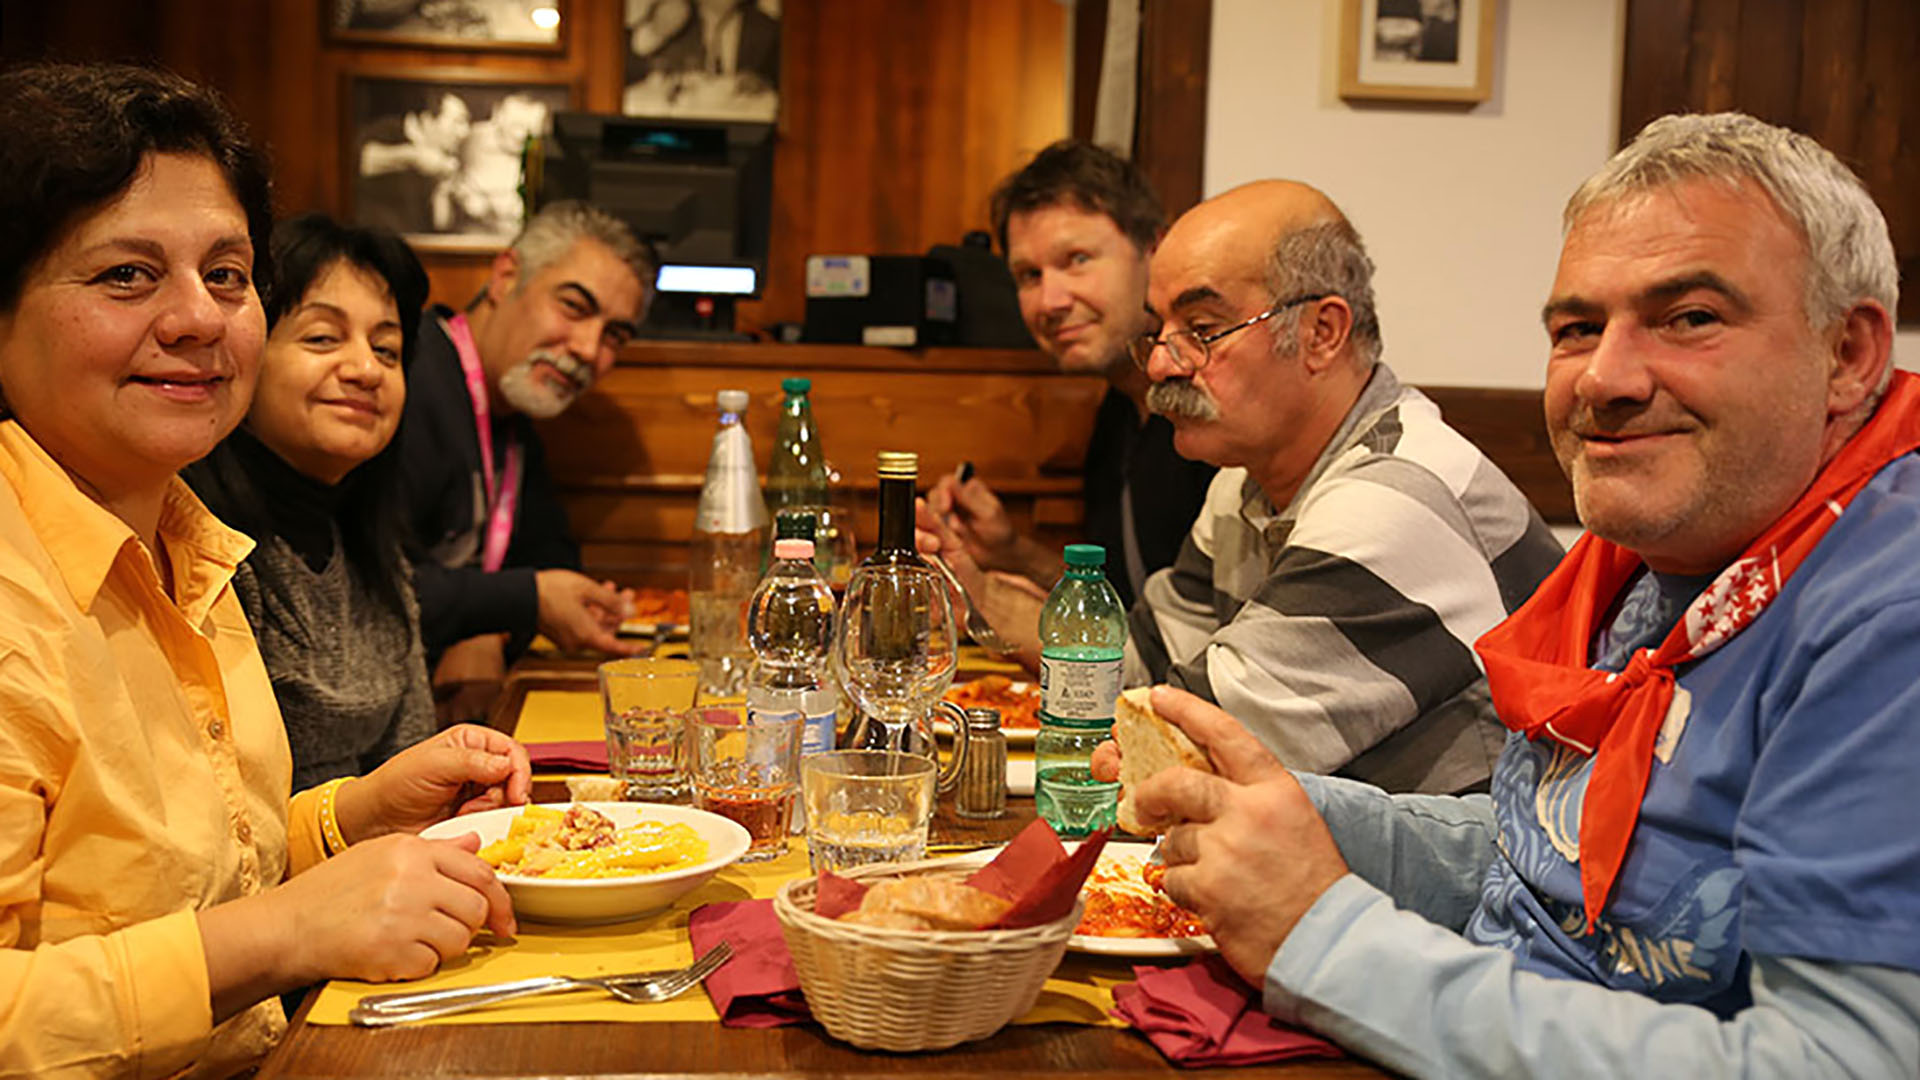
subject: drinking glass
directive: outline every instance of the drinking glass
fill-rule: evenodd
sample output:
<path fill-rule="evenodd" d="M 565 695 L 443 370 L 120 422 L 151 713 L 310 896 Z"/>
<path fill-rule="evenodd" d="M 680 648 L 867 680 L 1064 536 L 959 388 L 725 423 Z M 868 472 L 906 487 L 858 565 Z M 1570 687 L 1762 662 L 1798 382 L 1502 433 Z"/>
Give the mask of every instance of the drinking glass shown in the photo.
<path fill-rule="evenodd" d="M 598 668 L 610 775 L 621 783 L 625 798 L 667 802 L 683 801 L 687 793 L 685 727 L 697 695 L 699 678 L 698 665 L 685 659 L 633 658 L 604 662 Z"/>
<path fill-rule="evenodd" d="M 917 561 L 863 566 L 853 573 L 836 627 L 834 654 L 836 671 L 859 716 L 851 742 L 857 748 L 873 747 L 933 756 L 937 753 L 930 713 L 953 678 L 957 662 L 955 630 L 946 583 L 933 569 Z"/>
<path fill-rule="evenodd" d="M 802 763 L 802 782 L 807 820 L 808 847 L 812 871 L 841 870 L 870 863 L 911 861 L 924 857 L 929 825 L 935 804 L 935 763 L 925 756 L 882 750 L 844 750 L 808 756 Z"/>
<path fill-rule="evenodd" d="M 742 708 L 699 708 L 689 724 L 694 802 L 696 808 L 725 816 L 746 828 L 752 841 L 742 863 L 775 859 L 786 850 L 793 807 L 799 791 L 799 766 L 804 717 L 796 713 L 755 713 L 750 718 Z"/>

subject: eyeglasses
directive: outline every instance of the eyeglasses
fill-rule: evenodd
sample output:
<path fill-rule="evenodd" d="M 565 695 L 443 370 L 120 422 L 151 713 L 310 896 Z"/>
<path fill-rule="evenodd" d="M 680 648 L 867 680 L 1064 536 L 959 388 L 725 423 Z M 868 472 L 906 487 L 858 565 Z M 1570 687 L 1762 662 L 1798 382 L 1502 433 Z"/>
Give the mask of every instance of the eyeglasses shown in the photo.
<path fill-rule="evenodd" d="M 1153 353 L 1159 346 L 1167 348 L 1174 367 L 1183 375 L 1192 375 L 1209 362 L 1212 344 L 1242 330 L 1269 319 L 1294 306 L 1324 299 L 1335 294 L 1329 291 L 1301 295 L 1281 302 L 1238 324 L 1203 335 L 1189 330 L 1170 331 L 1161 336 L 1141 335 L 1128 344 L 1133 361 L 1143 370 L 1147 369 Z"/>

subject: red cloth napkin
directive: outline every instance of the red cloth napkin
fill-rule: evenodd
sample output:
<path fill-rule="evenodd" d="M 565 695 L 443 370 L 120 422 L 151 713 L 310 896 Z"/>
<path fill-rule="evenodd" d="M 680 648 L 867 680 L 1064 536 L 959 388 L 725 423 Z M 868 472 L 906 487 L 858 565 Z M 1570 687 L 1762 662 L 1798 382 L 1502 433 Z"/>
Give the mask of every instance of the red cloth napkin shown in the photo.
<path fill-rule="evenodd" d="M 988 929 L 1013 929 L 1042 925 L 1065 917 L 1073 908 L 1083 884 L 1102 851 L 1110 830 L 1103 830 L 1084 840 L 1072 854 L 1067 853 L 1051 826 L 1042 819 L 1035 819 L 992 861 L 965 878 L 967 884 L 1012 902 L 1007 912 Z M 869 886 L 823 870 L 819 876 L 814 911 L 825 918 L 837 918 L 858 908 Z"/>
<path fill-rule="evenodd" d="M 1329 1058 L 1345 1056 L 1337 1045 L 1284 1024 L 1262 1013 L 1252 991 L 1217 954 L 1177 968 L 1135 967 L 1136 983 L 1114 987 L 1115 1015 L 1142 1031 L 1169 1060 L 1184 1067 L 1249 1065 L 1299 1058 Z"/>
<path fill-rule="evenodd" d="M 605 742 L 581 740 L 531 743 L 526 746 L 532 768 L 545 769 L 604 772 L 609 768 Z"/>
<path fill-rule="evenodd" d="M 689 921 L 689 935 L 696 957 L 724 939 L 732 943 L 734 956 L 705 980 L 704 986 L 724 1026 L 762 1028 L 802 1023 L 811 1018 L 771 900 L 709 903 L 693 911 Z"/>

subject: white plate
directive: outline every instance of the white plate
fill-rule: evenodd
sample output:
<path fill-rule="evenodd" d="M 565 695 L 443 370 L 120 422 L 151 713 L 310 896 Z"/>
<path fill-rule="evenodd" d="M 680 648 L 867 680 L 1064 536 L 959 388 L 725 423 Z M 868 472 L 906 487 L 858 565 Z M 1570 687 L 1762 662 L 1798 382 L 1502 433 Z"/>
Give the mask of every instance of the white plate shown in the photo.
<path fill-rule="evenodd" d="M 663 911 L 745 853 L 752 839 L 744 828 L 725 817 L 689 807 L 635 802 L 583 802 L 587 806 L 606 815 L 620 829 L 645 821 L 690 824 L 708 844 L 709 858 L 701 863 L 660 873 L 586 879 L 550 879 L 502 873 L 498 875 L 512 901 L 516 914 L 529 920 L 548 923 L 595 924 L 626 921 Z M 449 838 L 476 832 L 484 845 L 506 836 L 511 823 L 526 807 L 509 807 L 457 817 L 422 830 L 423 838 Z M 542 804 L 564 811 L 570 803 Z"/>
<path fill-rule="evenodd" d="M 683 623 L 663 623 L 650 620 L 629 619 L 621 622 L 616 632 L 621 636 L 638 637 L 652 637 L 659 636 L 667 639 L 687 637 L 689 626 Z"/>
<path fill-rule="evenodd" d="M 1212 938 L 1205 935 L 1188 938 L 1118 938 L 1075 934 L 1069 938 L 1067 949 L 1087 954 L 1139 958 L 1171 957 L 1216 951 L 1217 947 Z M 1153 844 L 1133 842 L 1109 842 L 1102 851 L 1100 863 L 1105 865 L 1111 860 L 1130 858 L 1144 862 L 1152 851 Z"/>

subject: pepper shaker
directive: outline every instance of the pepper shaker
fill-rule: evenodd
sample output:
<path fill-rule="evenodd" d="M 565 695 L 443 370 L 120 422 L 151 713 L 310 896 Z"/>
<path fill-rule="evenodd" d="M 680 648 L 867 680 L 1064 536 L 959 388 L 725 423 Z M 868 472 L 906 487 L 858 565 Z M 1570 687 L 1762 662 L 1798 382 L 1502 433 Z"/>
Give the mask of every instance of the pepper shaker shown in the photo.
<path fill-rule="evenodd" d="M 955 793 L 955 814 L 965 818 L 996 818 L 1005 815 L 1007 793 L 1007 743 L 1000 725 L 1000 712 L 994 708 L 974 707 L 965 710 L 965 737 L 967 749 L 963 770 Z"/>

